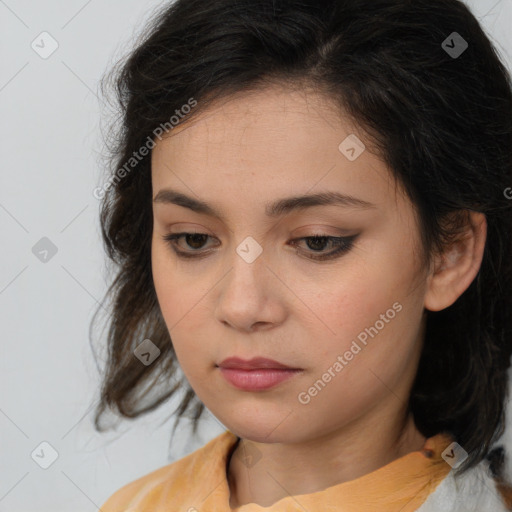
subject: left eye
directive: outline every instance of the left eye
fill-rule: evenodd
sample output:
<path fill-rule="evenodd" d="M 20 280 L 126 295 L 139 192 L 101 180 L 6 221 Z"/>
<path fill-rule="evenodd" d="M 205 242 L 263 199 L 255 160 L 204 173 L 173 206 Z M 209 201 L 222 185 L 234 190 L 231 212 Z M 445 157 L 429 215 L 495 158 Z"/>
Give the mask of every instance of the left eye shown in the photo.
<path fill-rule="evenodd" d="M 325 260 L 334 258 L 349 251 L 358 235 L 354 235 L 347 237 L 337 237 L 320 234 L 296 239 L 290 241 L 291 245 L 296 246 L 298 241 L 307 241 L 307 245 L 312 251 L 303 251 L 297 248 L 297 253 L 310 253 L 306 257 L 315 260 Z M 209 235 L 201 233 L 192 233 L 182 232 L 184 233 L 168 234 L 162 237 L 170 245 L 173 250 L 179 257 L 188 258 L 202 258 L 208 254 L 204 251 L 199 252 L 207 238 L 211 238 Z M 191 251 L 185 251 L 177 249 L 179 240 L 185 236 L 186 244 L 194 250 Z M 316 253 L 320 253 L 327 244 L 330 243 L 334 248 L 331 252 L 314 255 Z"/>
<path fill-rule="evenodd" d="M 326 242 L 330 242 L 334 249 L 327 253 L 316 255 L 311 255 L 311 251 L 306 257 L 315 260 L 326 260 L 338 257 L 352 249 L 354 242 L 358 235 L 354 235 L 347 237 L 335 237 L 321 234 L 319 235 L 315 235 L 292 240 L 292 245 L 296 245 L 295 242 L 303 240 L 307 241 L 307 246 L 313 250 L 313 253 L 317 253 L 322 250 L 319 248 L 325 246 Z M 302 252 L 298 250 L 297 252 Z"/>

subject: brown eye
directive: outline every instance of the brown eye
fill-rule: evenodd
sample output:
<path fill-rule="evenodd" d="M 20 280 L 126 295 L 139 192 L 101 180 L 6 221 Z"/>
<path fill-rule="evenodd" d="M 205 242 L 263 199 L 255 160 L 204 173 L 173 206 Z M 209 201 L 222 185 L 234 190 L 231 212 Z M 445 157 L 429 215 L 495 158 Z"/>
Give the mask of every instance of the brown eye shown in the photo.
<path fill-rule="evenodd" d="M 304 253 L 307 258 L 319 261 L 333 259 L 349 251 L 358 235 L 353 235 L 349 237 L 336 237 L 325 235 L 314 235 L 312 236 L 299 238 L 291 241 L 292 245 L 296 246 L 298 241 L 306 241 L 306 245 L 309 249 L 305 251 L 297 248 L 297 253 Z M 201 258 L 207 256 L 211 250 L 201 251 L 208 238 L 212 238 L 209 235 L 201 233 L 184 233 L 168 234 L 163 236 L 164 240 L 169 243 L 174 252 L 180 257 L 187 258 Z M 183 237 L 187 247 L 179 246 L 178 241 Z M 330 244 L 333 248 L 331 251 L 326 253 L 322 253 Z"/>
<path fill-rule="evenodd" d="M 164 235 L 163 238 L 171 247 L 178 256 L 192 258 L 197 257 L 201 257 L 205 255 L 204 251 L 199 253 L 199 250 L 203 248 L 206 241 L 209 237 L 209 235 L 201 233 L 185 233 L 170 234 Z M 177 242 L 182 238 L 184 238 L 187 247 L 193 249 L 189 251 L 184 251 L 177 248 L 180 247 Z M 199 254 L 194 254 L 196 252 Z"/>
<path fill-rule="evenodd" d="M 336 237 L 325 235 L 315 235 L 313 236 L 300 238 L 292 241 L 295 246 L 295 242 L 305 240 L 307 247 L 311 250 L 307 251 L 306 257 L 315 260 L 327 260 L 336 258 L 349 251 L 353 246 L 354 242 L 358 235 L 353 235 L 349 237 Z M 334 248 L 334 249 L 327 253 L 317 255 L 313 255 L 314 253 L 318 253 L 322 251 L 329 242 Z M 298 249 L 297 252 L 303 252 Z"/>
<path fill-rule="evenodd" d="M 207 235 L 203 234 L 197 234 L 193 233 L 195 234 L 185 234 L 185 242 L 191 247 L 195 249 L 200 249 L 204 243 L 205 242 L 205 238 L 207 238 Z"/>
<path fill-rule="evenodd" d="M 314 251 L 321 251 L 323 247 L 327 244 L 325 243 L 329 241 L 329 237 L 325 236 L 319 237 L 321 236 L 313 236 L 315 237 L 310 237 L 306 238 L 307 242 L 307 246 L 313 250 Z"/>

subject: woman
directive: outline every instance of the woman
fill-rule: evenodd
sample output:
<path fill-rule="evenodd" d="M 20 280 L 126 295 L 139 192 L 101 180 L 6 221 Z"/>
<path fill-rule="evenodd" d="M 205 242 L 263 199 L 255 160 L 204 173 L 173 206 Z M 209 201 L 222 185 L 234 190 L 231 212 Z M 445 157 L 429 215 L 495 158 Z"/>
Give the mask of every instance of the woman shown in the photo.
<path fill-rule="evenodd" d="M 109 334 L 109 354 L 96 425 L 108 406 L 129 418 L 156 408 L 180 389 L 185 391 L 176 418 L 192 413 L 195 428 L 205 405 L 228 429 L 194 453 L 123 486 L 101 507 L 103 511 L 211 510 L 462 511 L 505 511 L 512 507 L 495 444 L 503 430 L 512 321 L 512 205 L 506 191 L 512 182 L 512 97 L 510 76 L 472 13 L 458 0 L 294 1 L 190 0 L 173 3 L 157 14 L 144 39 L 123 64 L 116 82 L 123 118 L 112 160 L 113 173 L 103 188 L 102 230 L 108 255 L 120 266 L 112 287 L 113 311 Z M 160 394 L 144 403 L 143 398 L 158 382 Z M 180 368 L 185 378 L 169 384 Z"/>

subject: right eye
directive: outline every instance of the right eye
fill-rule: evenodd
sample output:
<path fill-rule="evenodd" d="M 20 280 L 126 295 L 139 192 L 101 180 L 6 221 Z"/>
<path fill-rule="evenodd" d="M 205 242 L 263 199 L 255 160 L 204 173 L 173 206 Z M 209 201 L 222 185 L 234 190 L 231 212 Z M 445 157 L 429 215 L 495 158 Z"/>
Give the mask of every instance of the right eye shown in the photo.
<path fill-rule="evenodd" d="M 204 251 L 198 254 L 193 254 L 202 248 L 206 239 L 210 236 L 202 233 L 195 233 L 181 232 L 183 233 L 169 234 L 164 235 L 163 238 L 171 247 L 178 256 L 187 258 L 196 258 L 206 255 Z M 178 242 L 183 237 L 185 237 L 186 244 L 194 250 L 190 251 L 186 251 L 180 250 L 176 247 L 179 247 Z"/>

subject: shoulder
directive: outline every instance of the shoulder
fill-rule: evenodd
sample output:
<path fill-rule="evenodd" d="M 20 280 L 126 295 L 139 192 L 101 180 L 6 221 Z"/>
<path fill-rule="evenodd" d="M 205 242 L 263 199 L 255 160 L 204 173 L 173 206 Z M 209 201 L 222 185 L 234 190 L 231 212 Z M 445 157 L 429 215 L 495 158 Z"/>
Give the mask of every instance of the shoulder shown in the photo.
<path fill-rule="evenodd" d="M 506 506 L 509 507 L 506 509 L 512 511 L 512 485 L 506 482 L 502 481 L 498 481 L 497 483 L 497 487 L 499 491 L 502 496 Z"/>
<path fill-rule="evenodd" d="M 225 477 L 225 462 L 231 448 L 237 442 L 237 438 L 231 431 L 225 431 L 202 447 L 179 460 L 155 470 L 137 479 L 130 482 L 112 494 L 100 508 L 101 512 L 134 512 L 140 510 L 146 510 L 150 506 L 154 509 L 159 506 L 169 506 L 168 500 L 172 495 L 173 499 L 180 499 L 184 504 L 193 502 L 198 490 L 190 486 L 191 482 L 207 485 L 209 480 L 218 480 L 219 476 Z M 178 503 L 173 501 L 173 506 Z"/>
<path fill-rule="evenodd" d="M 452 470 L 443 480 L 435 490 L 418 510 L 418 512 L 508 512 L 512 510 L 506 496 L 504 487 L 493 478 L 486 461 L 482 461 L 478 465 L 459 475 Z"/>

